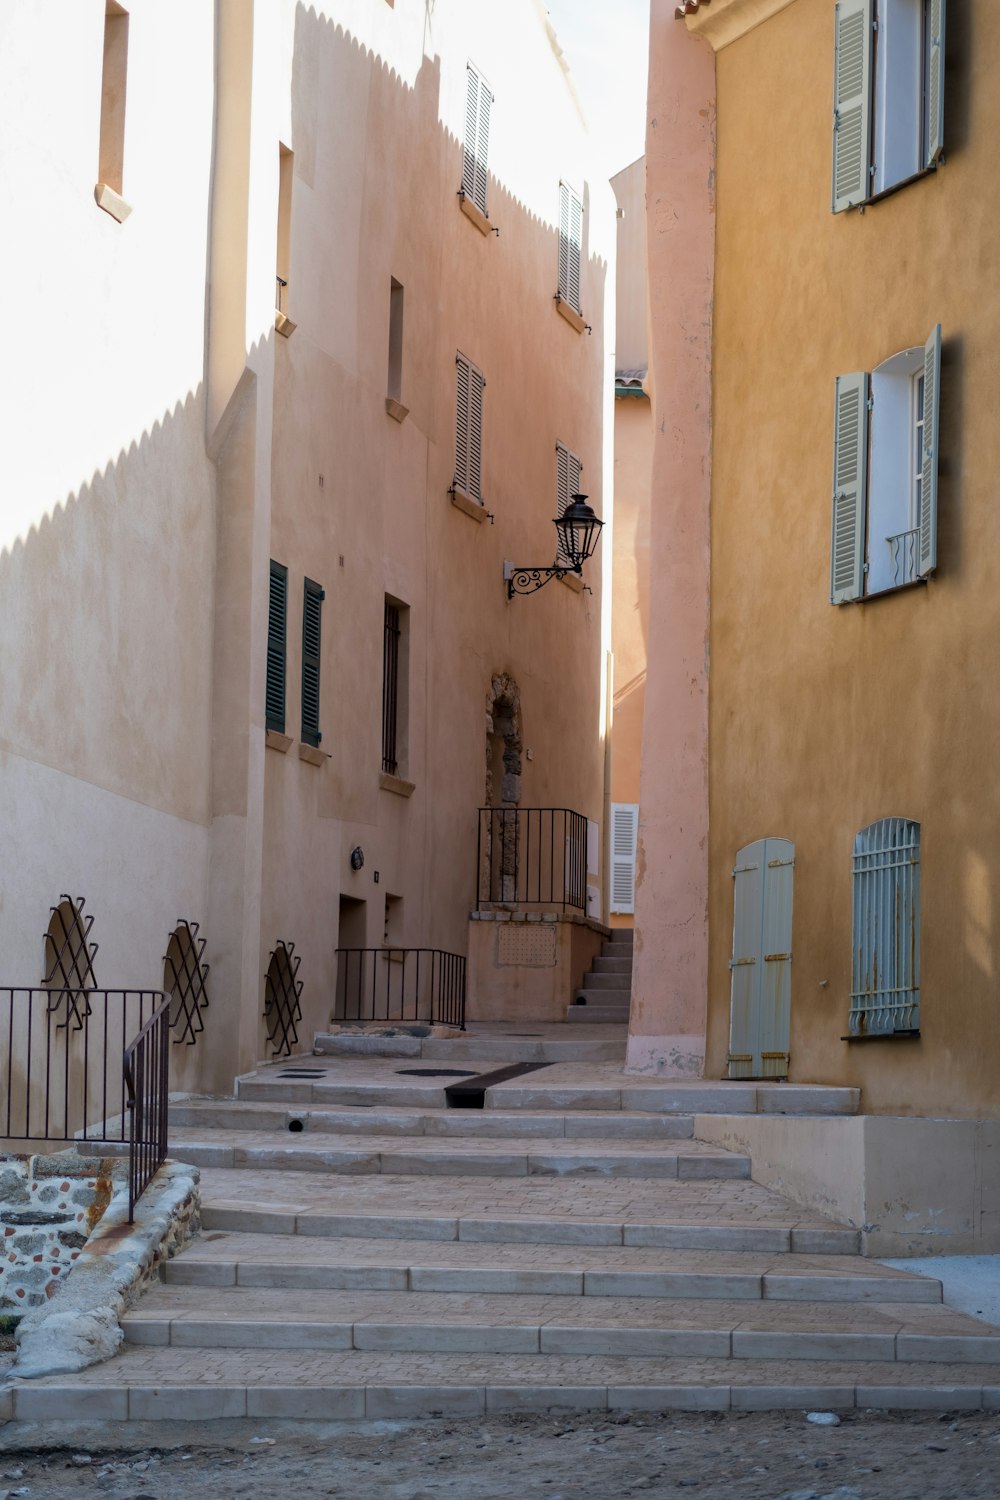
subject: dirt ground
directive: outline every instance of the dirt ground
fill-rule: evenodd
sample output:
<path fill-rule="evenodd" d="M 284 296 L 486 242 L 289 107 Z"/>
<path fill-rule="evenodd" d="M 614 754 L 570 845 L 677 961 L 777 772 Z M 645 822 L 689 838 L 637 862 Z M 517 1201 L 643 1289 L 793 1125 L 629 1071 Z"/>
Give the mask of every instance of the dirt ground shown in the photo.
<path fill-rule="evenodd" d="M 911 1414 L 845 1413 L 838 1427 L 816 1426 L 799 1412 L 772 1414 L 643 1414 L 609 1417 L 578 1415 L 341 1424 L 305 1423 L 20 1424 L 0 1428 L 0 1500 L 101 1497 L 122 1500 L 269 1500 L 290 1495 L 295 1500 L 433 1500 L 460 1495 L 466 1500 L 621 1500 L 690 1493 L 699 1500 L 997 1500 L 1000 1495 L 1000 1413 Z"/>

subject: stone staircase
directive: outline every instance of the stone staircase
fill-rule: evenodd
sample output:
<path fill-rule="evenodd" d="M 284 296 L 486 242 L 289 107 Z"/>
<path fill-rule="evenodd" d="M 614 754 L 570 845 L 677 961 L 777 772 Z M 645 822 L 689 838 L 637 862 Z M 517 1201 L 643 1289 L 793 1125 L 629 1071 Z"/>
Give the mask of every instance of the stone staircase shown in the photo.
<path fill-rule="evenodd" d="M 856 1230 L 817 1216 L 751 1181 L 751 1160 L 697 1140 L 697 1115 L 715 1112 L 853 1113 L 859 1102 L 854 1090 L 636 1079 L 610 1061 L 561 1061 L 483 1087 L 480 1108 L 449 1108 L 445 1089 L 478 1065 L 455 1055 L 443 1058 L 300 1058 L 265 1068 L 239 1082 L 235 1099 L 183 1099 L 172 1104 L 172 1155 L 202 1167 L 203 1232 L 124 1319 L 126 1346 L 119 1356 L 80 1374 L 19 1383 L 13 1389 L 14 1418 L 386 1418 L 440 1412 L 453 1416 L 562 1407 L 606 1410 L 891 1407 L 1000 1407 L 1000 1330 L 944 1307 L 939 1282 L 862 1259 Z M 497 1069 L 496 1052 L 479 1070 Z"/>
<path fill-rule="evenodd" d="M 601 955 L 593 959 L 590 971 L 584 975 L 582 987 L 576 991 L 573 1002 L 567 1009 L 567 1020 L 572 1023 L 611 1023 L 628 1025 L 631 990 L 634 933 L 632 929 L 613 929 L 613 938 L 602 943 Z"/>

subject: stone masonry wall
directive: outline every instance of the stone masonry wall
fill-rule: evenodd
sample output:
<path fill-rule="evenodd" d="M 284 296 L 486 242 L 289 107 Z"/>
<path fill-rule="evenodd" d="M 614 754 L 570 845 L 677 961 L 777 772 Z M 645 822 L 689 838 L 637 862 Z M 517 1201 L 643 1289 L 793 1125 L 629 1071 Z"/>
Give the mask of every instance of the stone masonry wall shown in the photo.
<path fill-rule="evenodd" d="M 121 1161 L 110 1158 L 83 1158 L 69 1152 L 57 1155 L 0 1156 L 0 1331 L 9 1333 L 24 1313 L 53 1297 L 108 1206 L 114 1186 L 127 1169 Z"/>

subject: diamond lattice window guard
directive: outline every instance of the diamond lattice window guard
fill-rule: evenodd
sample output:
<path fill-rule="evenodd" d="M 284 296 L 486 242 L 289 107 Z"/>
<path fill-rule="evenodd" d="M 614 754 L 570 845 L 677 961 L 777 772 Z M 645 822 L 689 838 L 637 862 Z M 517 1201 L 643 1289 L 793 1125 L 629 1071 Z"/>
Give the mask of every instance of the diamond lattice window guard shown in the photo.
<path fill-rule="evenodd" d="M 55 1013 L 66 999 L 66 1018 L 58 1024 L 58 1029 L 68 1026 L 72 1020 L 75 1030 L 80 1030 L 91 1011 L 87 991 L 97 987 L 93 961 L 99 946 L 88 939 L 94 920 L 93 914 L 84 916 L 85 898 L 61 893 L 58 907 L 52 907 L 48 928 L 44 937 L 44 959 L 43 986 L 54 992 L 48 1006 L 49 1014 Z"/>
<path fill-rule="evenodd" d="M 181 918 L 170 937 L 164 960 L 164 990 L 171 996 L 170 1025 L 174 1033 L 174 1044 L 194 1045 L 198 1035 L 204 1028 L 202 1012 L 208 1008 L 207 978 L 210 966 L 202 961 L 207 939 L 199 936 L 199 923 Z"/>
<path fill-rule="evenodd" d="M 304 983 L 297 978 L 301 960 L 294 952 L 294 942 L 278 942 L 270 955 L 265 981 L 265 998 L 264 1017 L 267 1028 L 267 1040 L 272 1045 L 272 1057 L 288 1057 L 298 1040 L 296 1024 L 302 1018 L 300 999 Z"/>

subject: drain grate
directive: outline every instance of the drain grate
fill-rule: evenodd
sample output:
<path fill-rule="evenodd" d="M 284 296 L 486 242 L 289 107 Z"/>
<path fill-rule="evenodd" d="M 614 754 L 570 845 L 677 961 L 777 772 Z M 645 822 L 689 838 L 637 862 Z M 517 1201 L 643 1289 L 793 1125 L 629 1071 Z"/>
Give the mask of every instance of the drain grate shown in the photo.
<path fill-rule="evenodd" d="M 467 1078 L 476 1076 L 473 1070 L 462 1070 L 445 1068 L 439 1069 L 408 1068 L 395 1070 L 398 1076 L 457 1077 Z"/>
<path fill-rule="evenodd" d="M 469 1076 L 468 1081 L 448 1086 L 445 1090 L 447 1104 L 451 1108 L 484 1109 L 486 1090 L 494 1085 L 543 1069 L 552 1065 L 544 1062 L 521 1062 L 481 1074 Z"/>

